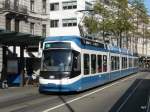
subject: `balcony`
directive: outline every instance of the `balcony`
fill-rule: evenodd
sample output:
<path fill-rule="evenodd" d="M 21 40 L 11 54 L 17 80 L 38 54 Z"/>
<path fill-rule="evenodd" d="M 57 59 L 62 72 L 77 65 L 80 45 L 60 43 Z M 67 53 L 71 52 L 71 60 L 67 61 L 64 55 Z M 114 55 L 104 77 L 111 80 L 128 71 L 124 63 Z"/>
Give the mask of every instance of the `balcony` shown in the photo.
<path fill-rule="evenodd" d="M 15 3 L 8 0 L 4 0 L 6 1 L 0 2 L 1 5 L 2 3 L 1 7 L 2 5 L 1 9 L 7 11 L 11 11 L 19 13 L 27 14 L 27 6 L 19 4 L 16 3 L 15 5 Z"/>

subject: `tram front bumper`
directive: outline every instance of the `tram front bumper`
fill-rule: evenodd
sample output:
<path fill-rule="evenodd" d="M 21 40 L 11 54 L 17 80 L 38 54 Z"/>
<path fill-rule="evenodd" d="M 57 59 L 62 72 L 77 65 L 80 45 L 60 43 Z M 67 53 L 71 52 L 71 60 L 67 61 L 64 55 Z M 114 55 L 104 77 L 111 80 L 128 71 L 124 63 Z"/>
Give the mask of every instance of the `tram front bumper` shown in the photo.
<path fill-rule="evenodd" d="M 79 91 L 78 88 L 74 87 L 70 85 L 62 85 L 48 84 L 40 84 L 39 87 L 39 91 L 44 92 L 72 92 Z"/>

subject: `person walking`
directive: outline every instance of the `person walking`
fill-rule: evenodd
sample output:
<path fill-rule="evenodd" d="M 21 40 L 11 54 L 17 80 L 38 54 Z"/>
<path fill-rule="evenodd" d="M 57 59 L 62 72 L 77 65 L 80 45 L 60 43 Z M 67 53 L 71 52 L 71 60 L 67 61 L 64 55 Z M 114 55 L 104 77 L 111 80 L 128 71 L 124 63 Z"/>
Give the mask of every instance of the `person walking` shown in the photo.
<path fill-rule="evenodd" d="M 3 89 L 8 88 L 7 79 L 7 72 L 5 67 L 3 67 L 1 73 L 1 88 Z"/>

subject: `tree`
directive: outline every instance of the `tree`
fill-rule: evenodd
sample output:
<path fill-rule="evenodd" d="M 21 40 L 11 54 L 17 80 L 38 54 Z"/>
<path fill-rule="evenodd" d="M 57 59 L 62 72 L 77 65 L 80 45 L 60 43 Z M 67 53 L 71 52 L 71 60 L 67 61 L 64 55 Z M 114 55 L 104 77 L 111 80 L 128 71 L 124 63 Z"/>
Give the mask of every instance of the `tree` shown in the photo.
<path fill-rule="evenodd" d="M 108 32 L 109 29 L 107 28 L 111 28 L 107 25 L 109 25 L 111 21 L 109 20 L 108 22 L 108 18 L 110 14 L 108 10 L 104 7 L 104 5 L 101 1 L 97 1 L 93 9 L 93 11 L 94 15 L 90 15 L 86 16 L 83 22 L 84 22 L 85 27 L 86 27 L 89 34 L 96 34 L 101 33 L 103 37 L 103 40 L 105 40 L 104 37 L 106 31 Z"/>
<path fill-rule="evenodd" d="M 94 15 L 91 16 L 87 16 L 84 20 L 84 24 L 90 34 L 95 33 L 101 33 L 103 37 L 104 41 L 107 33 L 111 34 L 117 38 L 118 40 L 118 45 L 119 47 L 123 47 L 122 44 L 123 44 L 122 40 L 126 40 L 126 46 L 128 49 L 128 41 L 131 40 L 132 40 L 131 35 L 131 33 L 136 41 L 139 39 L 137 37 L 142 35 L 143 39 L 144 38 L 145 32 L 144 25 L 143 29 L 143 33 L 142 34 L 140 30 L 139 32 L 139 24 L 141 24 L 142 22 L 143 25 L 148 24 L 147 11 L 144 4 L 143 0 L 130 0 L 130 5 L 128 0 L 110 0 L 105 3 L 99 0 L 96 2 L 93 9 Z M 137 48 L 137 45 L 134 46 Z"/>
<path fill-rule="evenodd" d="M 103 2 L 99 1 L 97 1 L 94 7 L 94 10 L 95 16 L 91 18 L 91 16 L 86 17 L 84 21 L 84 23 L 88 30 L 88 32 L 93 33 L 97 33 L 102 32 L 103 38 L 104 39 L 107 33 L 112 34 L 117 37 L 120 41 L 120 42 L 119 46 L 122 47 L 122 38 L 123 34 L 127 33 L 128 32 L 133 28 L 131 23 L 130 23 L 129 19 L 131 16 L 130 11 L 128 9 L 128 4 L 127 0 L 116 0 L 112 1 L 109 1 L 112 3 L 108 4 L 108 8 Z M 110 4 L 113 4 L 113 9 L 109 8 L 111 7 Z M 91 20 L 95 21 L 93 22 L 91 22 Z M 97 18 L 95 19 L 92 18 Z"/>

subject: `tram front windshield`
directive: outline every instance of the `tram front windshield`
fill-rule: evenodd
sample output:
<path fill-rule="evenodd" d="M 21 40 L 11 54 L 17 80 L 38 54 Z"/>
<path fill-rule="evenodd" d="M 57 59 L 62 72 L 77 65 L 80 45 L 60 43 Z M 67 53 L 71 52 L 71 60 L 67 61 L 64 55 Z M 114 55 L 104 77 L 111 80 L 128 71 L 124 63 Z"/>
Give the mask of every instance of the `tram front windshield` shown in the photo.
<path fill-rule="evenodd" d="M 65 71 L 63 72 L 67 71 L 71 71 L 71 62 L 72 52 L 71 50 L 57 49 L 55 50 L 44 50 L 43 53 L 43 57 L 44 55 L 43 60 L 43 65 L 42 67 L 43 71 Z"/>

